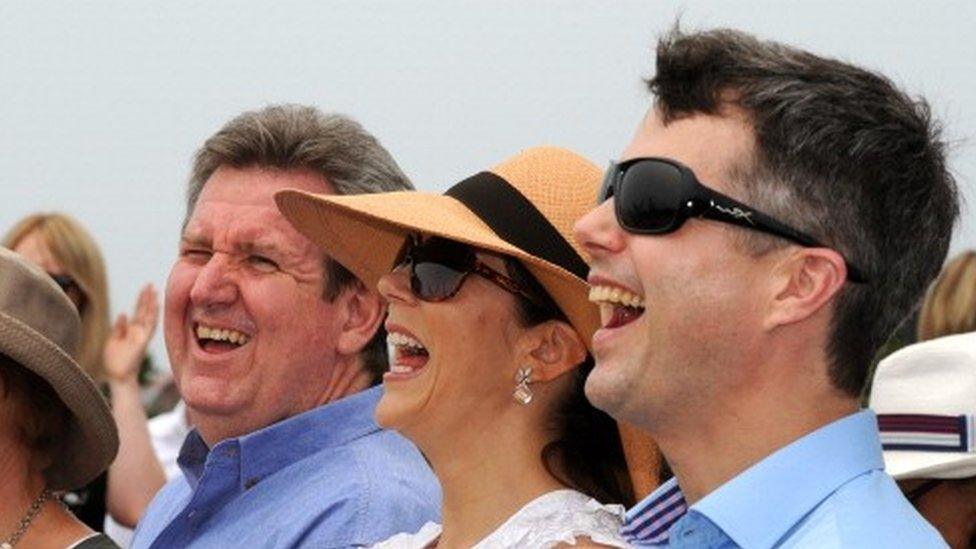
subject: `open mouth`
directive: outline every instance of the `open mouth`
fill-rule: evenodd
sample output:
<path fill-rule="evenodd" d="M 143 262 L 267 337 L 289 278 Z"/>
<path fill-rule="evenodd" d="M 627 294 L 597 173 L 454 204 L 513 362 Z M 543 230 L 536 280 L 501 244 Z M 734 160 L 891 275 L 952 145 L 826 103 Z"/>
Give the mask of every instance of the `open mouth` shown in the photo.
<path fill-rule="evenodd" d="M 608 329 L 617 328 L 628 324 L 639 318 L 645 311 L 643 297 L 620 287 L 597 285 L 590 288 L 589 301 L 598 304 L 600 309 L 602 327 Z"/>
<path fill-rule="evenodd" d="M 429 359 L 429 352 L 422 343 L 412 335 L 398 329 L 388 332 L 387 340 L 390 368 L 389 374 L 396 376 L 409 376 L 418 372 L 426 365 Z"/>
<path fill-rule="evenodd" d="M 228 352 L 232 351 L 246 344 L 250 341 L 250 336 L 241 332 L 231 329 L 226 329 L 200 324 L 196 324 L 194 331 L 198 346 L 205 352 L 216 354 Z"/>

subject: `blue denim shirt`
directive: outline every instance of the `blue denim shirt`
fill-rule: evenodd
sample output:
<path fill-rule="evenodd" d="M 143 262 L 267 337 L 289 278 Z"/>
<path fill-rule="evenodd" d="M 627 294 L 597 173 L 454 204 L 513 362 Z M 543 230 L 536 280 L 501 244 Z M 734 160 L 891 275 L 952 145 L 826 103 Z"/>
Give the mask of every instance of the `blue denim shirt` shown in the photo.
<path fill-rule="evenodd" d="M 749 548 L 796 547 L 821 548 L 914 548 L 947 547 L 938 532 L 923 519 L 907 501 L 892 478 L 883 471 L 884 466 L 875 415 L 870 411 L 861 411 L 822 427 L 768 456 L 689 507 L 674 478 L 627 512 L 622 534 L 629 542 L 639 547 Z"/>
<path fill-rule="evenodd" d="M 171 481 L 158 494 L 139 523 L 132 548 L 314 547 L 319 548 L 355 547 L 373 544 L 400 532 L 414 532 L 427 522 L 439 520 L 440 486 L 423 457 L 411 443 L 394 432 L 382 430 L 373 421 L 373 411 L 381 395 L 381 388 L 377 387 L 318 408 L 241 437 L 225 440 L 208 449 L 196 431 L 189 433 L 178 459 L 185 476 Z"/>

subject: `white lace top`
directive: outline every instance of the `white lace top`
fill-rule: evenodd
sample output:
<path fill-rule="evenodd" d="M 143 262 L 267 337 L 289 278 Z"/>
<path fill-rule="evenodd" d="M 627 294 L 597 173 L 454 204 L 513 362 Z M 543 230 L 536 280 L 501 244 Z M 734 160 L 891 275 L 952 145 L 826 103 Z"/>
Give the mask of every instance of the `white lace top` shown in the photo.
<path fill-rule="evenodd" d="M 619 534 L 625 510 L 621 505 L 603 505 L 586 495 L 574 490 L 565 489 L 547 493 L 528 503 L 499 527 L 475 545 L 473 549 L 500 549 L 511 548 L 542 549 L 551 548 L 563 543 L 574 545 L 578 537 L 585 537 L 597 543 L 613 547 L 629 547 Z M 398 534 L 374 546 L 373 549 L 423 549 L 438 540 L 442 530 L 439 524 L 428 522 L 418 532 Z"/>

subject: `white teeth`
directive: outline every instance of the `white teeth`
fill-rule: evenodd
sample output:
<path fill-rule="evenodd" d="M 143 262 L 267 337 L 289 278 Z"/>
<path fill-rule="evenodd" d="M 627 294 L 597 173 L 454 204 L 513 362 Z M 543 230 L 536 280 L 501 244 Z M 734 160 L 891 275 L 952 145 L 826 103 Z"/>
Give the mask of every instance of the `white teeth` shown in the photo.
<path fill-rule="evenodd" d="M 392 364 L 390 367 L 390 372 L 396 374 L 407 374 L 412 373 L 413 369 L 409 367 L 396 364 Z"/>
<path fill-rule="evenodd" d="M 425 349 L 425 347 L 417 340 L 404 334 L 397 332 L 392 332 L 387 334 L 387 343 L 393 345 L 410 347 L 420 349 Z"/>
<path fill-rule="evenodd" d="M 198 339 L 206 339 L 218 341 L 226 341 L 238 345 L 244 345 L 250 340 L 247 335 L 234 330 L 213 328 L 201 325 L 197 325 L 196 334 Z"/>
<path fill-rule="evenodd" d="M 618 304 L 629 307 L 638 308 L 644 308 L 643 297 L 618 287 L 604 286 L 592 286 L 589 295 L 589 301 L 596 303 L 605 303 Z"/>

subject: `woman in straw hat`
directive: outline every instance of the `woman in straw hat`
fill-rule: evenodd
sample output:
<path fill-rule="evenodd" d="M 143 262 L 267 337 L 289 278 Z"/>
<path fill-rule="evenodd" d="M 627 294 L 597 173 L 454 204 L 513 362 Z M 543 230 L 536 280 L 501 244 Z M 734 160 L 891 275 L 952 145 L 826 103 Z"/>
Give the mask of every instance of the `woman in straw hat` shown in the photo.
<path fill-rule="evenodd" d="M 411 191 L 368 196 L 333 196 L 284 191 L 276 196 L 280 210 L 299 229 L 368 284 L 375 284 L 389 303 L 387 328 L 391 368 L 384 378 L 384 395 L 375 412 L 379 424 L 408 436 L 426 454 L 443 487 L 442 526 L 430 523 L 417 533 L 394 536 L 380 547 L 551 547 L 566 544 L 625 545 L 617 533 L 624 504 L 632 503 L 633 495 L 618 431 L 613 420 L 587 403 L 581 388 L 592 363 L 587 347 L 600 319 L 587 298 L 587 265 L 569 236 L 573 222 L 590 208 L 599 185 L 600 170 L 583 158 L 562 149 L 540 148 L 527 151 L 490 170 L 466 179 L 441 196 Z"/>
<path fill-rule="evenodd" d="M 48 275 L 9 250 L 0 249 L 0 480 L 0 548 L 25 547 L 64 547 L 81 548 L 116 547 L 106 536 L 94 532 L 65 509 L 55 496 L 58 492 L 82 486 L 103 472 L 115 457 L 118 447 L 118 436 L 107 404 L 92 381 L 70 356 L 77 344 L 80 330 L 79 318 L 71 302 Z"/>
<path fill-rule="evenodd" d="M 101 530 L 106 521 L 106 509 L 119 522 L 130 527 L 135 525 L 142 512 L 165 481 L 164 473 L 153 451 L 139 394 L 138 373 L 157 323 L 158 309 L 155 291 L 151 285 L 146 285 L 139 294 L 134 316 L 119 315 L 114 325 L 110 325 L 107 275 L 101 252 L 95 240 L 80 222 L 65 214 L 53 212 L 32 214 L 17 222 L 3 238 L 2 245 L 16 252 L 45 271 L 58 284 L 74 305 L 81 319 L 80 341 L 73 355 L 84 371 L 102 387 L 107 386 L 110 391 L 113 413 L 122 433 L 123 451 L 108 473 L 65 495 L 63 499 L 77 516 L 93 529 Z"/>

